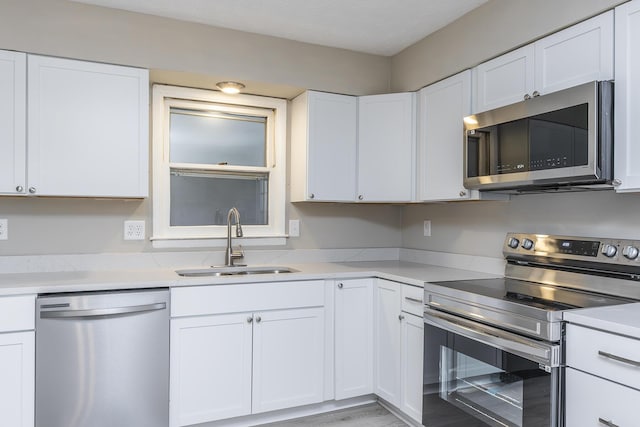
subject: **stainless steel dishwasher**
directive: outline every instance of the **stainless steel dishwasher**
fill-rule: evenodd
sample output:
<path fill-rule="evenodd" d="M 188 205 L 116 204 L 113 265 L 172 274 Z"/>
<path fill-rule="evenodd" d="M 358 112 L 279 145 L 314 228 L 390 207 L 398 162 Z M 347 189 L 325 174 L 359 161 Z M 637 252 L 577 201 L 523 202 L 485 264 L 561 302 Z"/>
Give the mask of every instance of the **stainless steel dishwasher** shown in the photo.
<path fill-rule="evenodd" d="M 165 289 L 144 291 L 90 292 L 38 296 L 37 300 L 36 331 L 36 427 L 161 427 L 169 425 L 169 291 Z"/>

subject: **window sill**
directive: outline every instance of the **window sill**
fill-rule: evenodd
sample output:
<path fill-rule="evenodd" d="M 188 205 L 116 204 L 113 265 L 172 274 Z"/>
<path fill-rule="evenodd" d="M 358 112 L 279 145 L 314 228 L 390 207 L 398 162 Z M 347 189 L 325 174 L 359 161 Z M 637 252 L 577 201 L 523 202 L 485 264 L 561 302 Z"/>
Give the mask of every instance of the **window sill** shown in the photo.
<path fill-rule="evenodd" d="M 153 249 L 178 248 L 224 248 L 227 244 L 227 237 L 213 238 L 173 238 L 151 237 L 152 245 Z M 232 242 L 234 246 L 240 245 L 245 247 L 260 246 L 282 246 L 286 245 L 288 236 L 267 236 L 263 237 L 248 237 L 238 238 L 234 237 Z"/>

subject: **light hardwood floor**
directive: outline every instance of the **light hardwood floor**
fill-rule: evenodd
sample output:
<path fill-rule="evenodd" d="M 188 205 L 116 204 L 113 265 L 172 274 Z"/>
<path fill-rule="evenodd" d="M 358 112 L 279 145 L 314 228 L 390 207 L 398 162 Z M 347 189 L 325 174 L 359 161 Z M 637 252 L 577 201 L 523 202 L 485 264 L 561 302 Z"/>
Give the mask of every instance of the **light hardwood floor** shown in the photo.
<path fill-rule="evenodd" d="M 403 422 L 377 403 L 373 403 L 367 405 L 316 415 L 280 422 L 261 425 L 260 427 L 404 427 L 408 425 Z"/>

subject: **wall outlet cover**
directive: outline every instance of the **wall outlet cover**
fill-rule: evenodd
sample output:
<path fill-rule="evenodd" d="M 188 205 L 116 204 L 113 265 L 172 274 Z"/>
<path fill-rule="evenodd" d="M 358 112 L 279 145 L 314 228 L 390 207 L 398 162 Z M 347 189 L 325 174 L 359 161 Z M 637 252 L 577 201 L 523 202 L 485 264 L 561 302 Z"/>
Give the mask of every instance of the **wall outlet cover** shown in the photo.
<path fill-rule="evenodd" d="M 145 240 L 145 220 L 132 220 L 130 221 L 124 221 L 124 240 Z"/>

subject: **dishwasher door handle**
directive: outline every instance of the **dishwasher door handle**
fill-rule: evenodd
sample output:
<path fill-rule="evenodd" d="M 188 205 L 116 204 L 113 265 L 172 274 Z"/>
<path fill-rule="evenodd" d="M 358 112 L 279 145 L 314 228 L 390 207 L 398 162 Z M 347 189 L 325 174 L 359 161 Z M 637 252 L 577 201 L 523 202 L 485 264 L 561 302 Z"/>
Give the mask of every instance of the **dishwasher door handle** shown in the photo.
<path fill-rule="evenodd" d="M 136 313 L 154 311 L 166 309 L 166 302 L 133 306 L 92 309 L 78 310 L 63 310 L 41 311 L 39 316 L 42 318 L 80 318 L 106 316 L 110 316 Z"/>

